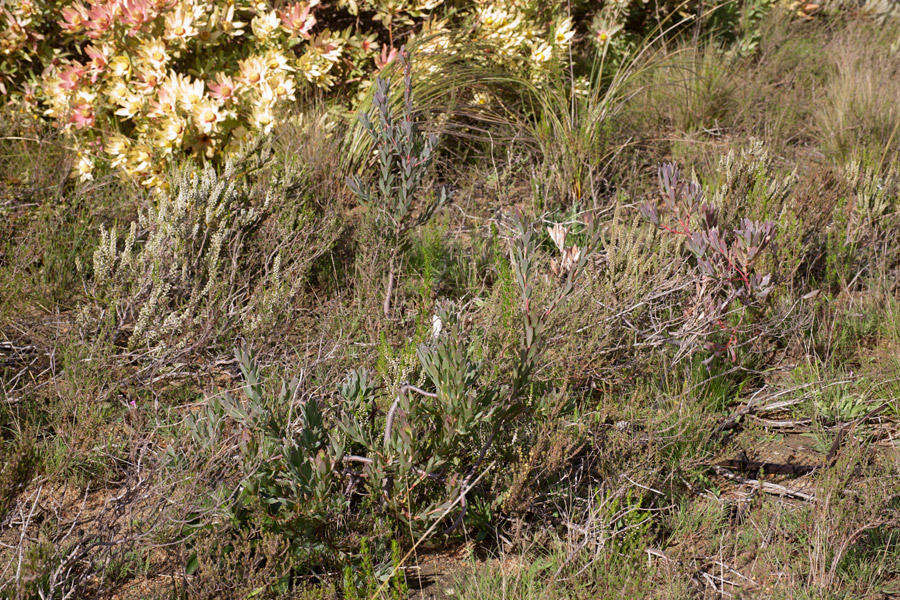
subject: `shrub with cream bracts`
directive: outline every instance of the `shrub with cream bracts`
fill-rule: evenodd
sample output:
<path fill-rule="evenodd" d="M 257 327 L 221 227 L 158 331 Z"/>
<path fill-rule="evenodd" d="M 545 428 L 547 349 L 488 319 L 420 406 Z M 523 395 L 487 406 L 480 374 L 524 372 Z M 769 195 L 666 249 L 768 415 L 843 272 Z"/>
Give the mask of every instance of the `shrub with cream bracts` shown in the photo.
<path fill-rule="evenodd" d="M 88 0 L 87 4 L 77 1 L 60 10 L 60 35 L 69 40 L 72 51 L 64 58 L 51 61 L 44 74 L 41 92 L 46 114 L 56 120 L 72 137 L 80 156 L 75 168 L 83 179 L 90 179 L 95 162 L 101 158 L 147 185 L 156 185 L 169 158 L 188 152 L 205 158 L 233 155 L 249 132 L 267 132 L 273 125 L 278 104 L 294 98 L 299 85 L 329 87 L 334 82 L 330 72 L 340 56 L 342 42 L 327 29 L 314 34 L 316 0 L 284 5 L 279 10 L 245 1 L 229 2 L 206 0 Z"/>
<path fill-rule="evenodd" d="M 33 102 L 34 87 L 29 80 L 42 69 L 45 62 L 52 54 L 52 49 L 57 40 L 50 34 L 55 28 L 55 21 L 58 17 L 61 6 L 65 4 L 67 0 L 4 0 L 0 5 L 0 99 L 13 96 L 20 97 L 24 96 L 27 102 Z"/>
<path fill-rule="evenodd" d="M 436 76 L 449 55 L 453 61 L 496 66 L 539 85 L 569 65 L 575 42 L 592 47 L 613 64 L 627 56 L 642 36 L 688 23 L 696 11 L 676 1 L 609 0 L 601 3 L 524 0 L 467 0 L 451 3 L 433 0 L 9 0 L 0 13 L 0 93 L 59 123 L 77 154 L 76 175 L 89 180 L 99 164 L 106 164 L 150 187 L 156 187 L 168 166 L 185 156 L 222 161 L 234 156 L 248 140 L 271 131 L 281 107 L 314 90 L 337 91 L 351 101 L 374 80 L 369 76 L 396 61 L 401 45 L 414 49 L 422 76 Z M 471 101 L 488 104 L 492 95 L 483 92 Z"/>
<path fill-rule="evenodd" d="M 105 163 L 150 187 L 157 187 L 167 166 L 183 155 L 219 160 L 234 156 L 248 138 L 270 132 L 280 106 L 295 99 L 303 90 L 350 88 L 369 81 L 367 75 L 395 61 L 400 45 L 418 37 L 422 70 L 433 70 L 426 57 L 437 52 L 466 55 L 466 44 L 451 42 L 450 26 L 470 25 L 474 40 L 491 43 L 498 49 L 494 59 L 539 79 L 553 62 L 563 57 L 573 36 L 572 21 L 555 8 L 553 15 L 499 2 L 474 2 L 440 20 L 435 13 L 444 0 L 302 0 L 291 3 L 243 0 L 77 0 L 71 2 L 20 0 L 2 12 L 8 24 L 2 35 L 3 67 L 0 77 L 35 109 L 60 125 L 77 153 L 76 174 L 90 180 L 98 163 Z M 328 28 L 332 24 L 354 23 L 341 30 Z"/>

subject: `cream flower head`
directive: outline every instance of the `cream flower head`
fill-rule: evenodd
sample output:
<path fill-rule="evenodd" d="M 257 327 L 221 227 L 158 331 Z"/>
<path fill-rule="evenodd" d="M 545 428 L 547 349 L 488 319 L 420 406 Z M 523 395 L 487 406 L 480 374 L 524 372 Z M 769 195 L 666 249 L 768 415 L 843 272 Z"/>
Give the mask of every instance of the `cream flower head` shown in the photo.
<path fill-rule="evenodd" d="M 199 131 L 208 135 L 215 132 L 220 122 L 224 120 L 224 116 L 221 112 L 218 105 L 212 100 L 208 98 L 204 98 L 193 105 L 192 115 L 194 123 Z"/>
<path fill-rule="evenodd" d="M 176 75 L 175 78 L 177 82 L 177 96 L 184 111 L 192 111 L 194 106 L 204 98 L 204 81 L 197 79 L 192 81 L 189 76 L 184 76 Z"/>
<path fill-rule="evenodd" d="M 78 153 L 78 160 L 75 166 L 75 170 L 79 177 L 80 181 L 84 182 L 93 180 L 94 163 L 90 156 L 84 153 Z"/>
<path fill-rule="evenodd" d="M 532 51 L 532 60 L 537 63 L 545 63 L 551 60 L 553 53 L 552 47 L 546 43 L 542 43 Z"/>
<path fill-rule="evenodd" d="M 133 93 L 129 93 L 117 99 L 120 107 L 115 111 L 115 114 L 127 119 L 132 118 L 141 112 L 144 104 L 144 99 L 141 95 Z"/>
<path fill-rule="evenodd" d="M 267 41 L 280 26 L 280 21 L 276 12 L 272 11 L 268 13 L 261 13 L 254 17 L 251 22 L 251 29 L 255 37 L 263 41 Z"/>
<path fill-rule="evenodd" d="M 143 43 L 140 48 L 139 53 L 141 60 L 147 64 L 153 71 L 164 71 L 170 57 L 163 41 L 159 39 L 154 38 Z"/>
<path fill-rule="evenodd" d="M 131 71 L 131 63 L 128 57 L 122 54 L 114 56 L 109 60 L 108 67 L 113 76 L 120 77 L 124 77 Z"/>
<path fill-rule="evenodd" d="M 185 41 L 196 36 L 199 33 L 195 24 L 194 11 L 182 4 L 175 6 L 175 10 L 168 13 L 165 18 L 165 24 L 164 37 L 168 40 Z"/>

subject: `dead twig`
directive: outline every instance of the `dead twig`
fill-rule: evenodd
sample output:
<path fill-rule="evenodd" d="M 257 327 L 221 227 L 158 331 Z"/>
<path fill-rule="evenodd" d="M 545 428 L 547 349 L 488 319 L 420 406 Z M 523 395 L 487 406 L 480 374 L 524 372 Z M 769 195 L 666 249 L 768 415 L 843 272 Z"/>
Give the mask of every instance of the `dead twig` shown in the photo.
<path fill-rule="evenodd" d="M 770 429 L 789 429 L 791 430 L 808 426 L 812 423 L 812 419 L 782 420 L 768 419 L 752 414 L 747 414 L 748 417 Z"/>
<path fill-rule="evenodd" d="M 714 465 L 712 468 L 715 473 L 730 480 L 740 483 L 753 486 L 762 491 L 777 496 L 793 498 L 810 502 L 816 502 L 816 496 L 798 490 L 794 490 L 778 484 L 759 480 L 742 477 L 723 467 Z"/>
<path fill-rule="evenodd" d="M 821 465 L 790 464 L 754 461 L 743 459 L 729 459 L 712 466 L 727 469 L 732 469 L 740 472 L 749 473 L 758 473 L 761 471 L 771 474 L 780 474 L 800 476 L 812 473 L 821 467 Z"/>

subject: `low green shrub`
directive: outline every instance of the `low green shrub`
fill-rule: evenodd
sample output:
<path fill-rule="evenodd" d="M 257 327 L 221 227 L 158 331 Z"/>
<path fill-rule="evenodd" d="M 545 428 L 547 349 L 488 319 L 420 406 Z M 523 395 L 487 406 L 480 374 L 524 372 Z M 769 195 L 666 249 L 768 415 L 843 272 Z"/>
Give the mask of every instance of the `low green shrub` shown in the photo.
<path fill-rule="evenodd" d="M 509 484 L 506 474 L 493 472 L 491 468 L 519 427 L 532 427 L 533 377 L 548 343 L 545 329 L 550 315 L 570 293 L 595 239 L 589 239 L 584 251 L 576 247 L 555 292 L 545 305 L 537 299 L 536 243 L 532 228 L 518 222 L 510 253 L 520 297 L 522 328 L 516 353 L 496 358 L 494 369 L 501 367 L 500 378 L 486 377 L 472 351 L 473 340 L 448 306 L 435 315 L 431 339 L 418 347 L 416 355 L 422 387 L 402 383 L 385 411 L 380 406 L 388 382 L 377 382 L 364 368 L 351 371 L 340 387 L 340 404 L 329 409 L 320 397 L 302 396 L 297 381 L 281 384 L 277 394 L 268 394 L 261 382 L 260 367 L 251 354 L 238 350 L 237 357 L 243 377 L 243 399 L 211 396 L 203 413 L 187 420 L 192 446 L 205 455 L 236 437 L 235 459 L 239 478 L 229 510 L 238 527 L 260 526 L 263 531 L 288 538 L 293 553 L 311 566 L 351 558 L 355 550 L 345 545 L 352 532 L 412 541 L 409 536 L 428 536 L 444 521 L 443 534 L 449 534 L 463 524 L 479 520 L 479 510 L 469 514 L 467 506 L 500 502 L 492 490 Z M 352 524 L 349 529 L 340 530 L 340 524 Z"/>

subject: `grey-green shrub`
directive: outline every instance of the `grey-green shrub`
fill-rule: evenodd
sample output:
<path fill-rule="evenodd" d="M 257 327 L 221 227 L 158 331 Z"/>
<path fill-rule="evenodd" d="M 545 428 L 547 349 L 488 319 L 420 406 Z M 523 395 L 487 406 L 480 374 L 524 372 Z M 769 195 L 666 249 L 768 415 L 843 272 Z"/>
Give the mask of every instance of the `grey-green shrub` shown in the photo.
<path fill-rule="evenodd" d="M 533 229 L 518 221 L 510 253 L 521 296 L 522 329 L 517 350 L 494 361 L 501 366 L 500 377 L 484 377 L 473 354 L 467 329 L 447 310 L 441 310 L 442 330 L 418 348 L 417 357 L 424 388 L 404 383 L 388 403 L 382 402 L 384 388 L 364 369 L 351 370 L 339 388 L 339 401 L 329 411 L 321 398 L 303 395 L 296 381 L 282 383 L 277 394 L 268 393 L 262 384 L 259 365 L 250 353 L 238 350 L 237 359 L 243 378 L 243 399 L 214 395 L 208 398 L 206 411 L 187 420 L 190 443 L 204 457 L 218 444 L 231 448 L 227 458 L 235 457 L 237 489 L 224 495 L 233 499 L 230 510 L 239 526 L 261 526 L 264 530 L 290 538 L 294 551 L 310 560 L 327 561 L 354 550 L 333 544 L 331 523 L 359 523 L 363 518 L 383 524 L 365 535 L 420 535 L 446 517 L 446 533 L 467 519 L 467 505 L 479 498 L 491 504 L 497 498 L 483 495 L 502 485 L 509 473 L 494 473 L 489 467 L 499 454 L 497 441 L 508 438 L 515 427 L 531 427 L 533 418 L 517 422 L 517 417 L 528 413 L 532 377 L 548 344 L 544 332 L 549 317 L 573 288 L 578 272 L 584 268 L 588 251 L 582 252 L 547 304 L 539 302 L 534 291 L 539 278 Z M 239 442 L 234 447 L 235 428 Z"/>
<path fill-rule="evenodd" d="M 434 156 L 434 149 L 438 139 L 436 135 L 426 135 L 419 131 L 413 101 L 411 68 L 408 55 L 405 50 L 400 53 L 405 72 L 403 101 L 400 114 L 395 114 L 390 95 L 392 82 L 388 79 L 377 77 L 371 114 L 360 113 L 359 120 L 367 134 L 373 139 L 377 163 L 375 184 L 353 174 L 347 180 L 348 187 L 371 213 L 375 231 L 388 248 L 387 275 L 383 305 L 385 317 L 389 314 L 393 290 L 403 253 L 408 245 L 408 233 L 414 228 L 427 222 L 447 196 L 443 187 L 437 197 L 423 198 L 423 185 Z"/>

